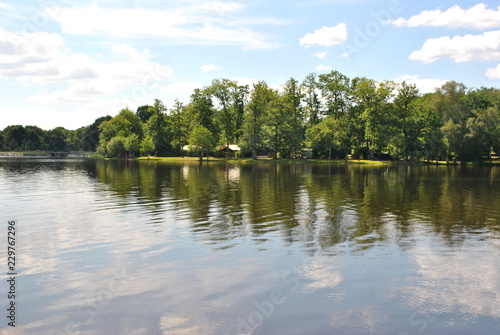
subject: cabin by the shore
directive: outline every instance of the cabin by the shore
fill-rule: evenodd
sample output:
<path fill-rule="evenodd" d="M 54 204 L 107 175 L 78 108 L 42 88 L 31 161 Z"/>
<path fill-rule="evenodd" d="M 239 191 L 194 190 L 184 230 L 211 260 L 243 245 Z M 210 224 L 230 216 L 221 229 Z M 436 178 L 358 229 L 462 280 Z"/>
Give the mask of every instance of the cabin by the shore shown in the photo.
<path fill-rule="evenodd" d="M 234 144 L 230 144 L 228 145 L 224 145 L 218 148 L 218 151 L 227 153 L 229 157 L 233 157 L 237 154 L 236 153 L 240 151 L 241 149 L 238 145 Z"/>

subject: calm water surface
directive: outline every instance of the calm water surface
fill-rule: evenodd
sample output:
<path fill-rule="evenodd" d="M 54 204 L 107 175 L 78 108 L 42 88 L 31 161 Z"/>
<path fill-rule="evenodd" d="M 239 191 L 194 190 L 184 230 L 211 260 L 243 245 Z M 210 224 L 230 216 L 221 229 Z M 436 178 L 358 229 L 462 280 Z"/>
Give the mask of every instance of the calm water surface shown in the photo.
<path fill-rule="evenodd" d="M 8 327 L 4 311 L 1 316 L 0 333 L 5 334 L 433 334 L 500 334 L 500 168 L 375 166 L 251 163 L 170 164 L 151 162 L 3 159 L 0 163 L 1 254 L 6 255 L 7 220 L 15 220 L 17 229 L 17 328 Z M 7 307 L 6 259 L 3 255 L 0 289 L 2 311 Z"/>

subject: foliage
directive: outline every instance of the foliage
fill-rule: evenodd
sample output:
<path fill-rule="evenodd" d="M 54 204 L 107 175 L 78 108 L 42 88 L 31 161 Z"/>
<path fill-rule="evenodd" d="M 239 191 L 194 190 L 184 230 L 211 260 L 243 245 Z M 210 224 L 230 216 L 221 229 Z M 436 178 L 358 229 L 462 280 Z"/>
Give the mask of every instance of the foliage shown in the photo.
<path fill-rule="evenodd" d="M 127 152 L 129 155 L 134 156 L 139 153 L 140 149 L 140 143 L 139 138 L 137 134 L 132 134 L 125 138 L 124 143 L 124 148 Z"/>
<path fill-rule="evenodd" d="M 259 81 L 253 85 L 253 89 L 250 95 L 250 100 L 247 105 L 245 110 L 243 128 L 243 147 L 251 151 L 254 159 L 257 155 L 257 151 L 263 147 L 264 143 L 263 133 L 264 117 L 271 107 L 271 103 L 275 93 L 273 89 L 269 87 L 265 81 Z"/>
<path fill-rule="evenodd" d="M 154 153 L 155 149 L 153 141 L 151 137 L 147 135 L 142 140 L 140 144 L 140 152 L 144 155 L 149 155 Z"/>
<path fill-rule="evenodd" d="M 213 150 L 215 143 L 213 135 L 207 128 L 201 125 L 195 126 L 190 135 L 189 140 L 192 149 L 198 153 L 201 161 L 203 155 Z"/>
<path fill-rule="evenodd" d="M 123 156 L 126 152 L 125 145 L 126 140 L 127 139 L 122 136 L 116 136 L 112 138 L 111 138 L 109 142 L 107 142 L 106 147 L 107 152 L 110 156 L 117 157 Z"/>
<path fill-rule="evenodd" d="M 338 71 L 318 75 L 310 73 L 302 82 L 292 78 L 279 88 L 271 87 L 264 81 L 255 82 L 252 87 L 241 85 L 236 81 L 222 78 L 213 80 L 210 85 L 193 91 L 187 105 L 176 100 L 169 112 L 160 99 L 155 99 L 153 105 L 140 105 L 135 113 L 126 108 L 113 117 L 109 116 L 98 118 L 90 125 L 71 130 L 59 127 L 46 131 L 35 126 L 12 125 L 5 128 L 0 134 L 0 149 L 5 150 L 41 150 L 64 151 L 72 150 L 97 151 L 107 157 L 130 154 L 180 155 L 184 145 L 195 146 L 201 156 L 213 150 L 216 145 L 238 144 L 244 152 L 256 157 L 258 153 L 275 153 L 277 158 L 294 158 L 299 156 L 304 148 L 313 148 L 316 157 L 331 158 L 359 157 L 374 158 L 382 155 L 409 160 L 420 159 L 458 161 L 474 161 L 492 158 L 492 153 L 500 154 L 500 89 L 488 88 L 469 89 L 463 84 L 451 81 L 436 89 L 434 93 L 421 94 L 415 85 L 404 82 L 378 81 L 363 77 L 350 78 Z"/>
<path fill-rule="evenodd" d="M 155 156 L 164 155 L 168 153 L 170 149 L 170 140 L 168 131 L 167 126 L 167 121 L 165 113 L 166 109 L 161 100 L 157 99 L 156 98 L 154 106 L 151 109 L 152 115 L 144 125 L 144 131 L 145 135 L 150 137 L 153 143 L 154 151 Z"/>

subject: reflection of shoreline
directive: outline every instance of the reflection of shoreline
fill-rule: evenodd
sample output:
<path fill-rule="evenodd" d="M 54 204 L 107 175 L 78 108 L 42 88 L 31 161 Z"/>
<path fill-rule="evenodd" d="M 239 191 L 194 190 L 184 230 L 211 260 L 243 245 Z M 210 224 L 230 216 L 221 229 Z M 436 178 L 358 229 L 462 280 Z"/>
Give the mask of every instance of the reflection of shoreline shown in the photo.
<path fill-rule="evenodd" d="M 168 165 L 112 161 L 61 161 L 52 164 L 0 161 L 0 192 L 7 208 L 24 208 L 21 219 L 24 287 L 20 302 L 30 302 L 21 331 L 36 333 L 52 330 L 64 331 L 67 326 L 87 333 L 234 333 L 239 315 L 248 323 L 265 304 L 270 317 L 263 313 L 263 334 L 286 328 L 292 333 L 438 334 L 480 329 L 495 330 L 500 316 L 499 305 L 498 228 L 499 214 L 493 205 L 499 201 L 498 175 L 468 174 L 456 169 L 354 169 L 312 165 L 305 167 L 267 164 L 263 167 L 228 165 L 207 166 L 174 164 Z"/>
<path fill-rule="evenodd" d="M 166 202 L 185 219 L 190 220 L 197 234 L 204 234 L 215 243 L 246 235 L 261 235 L 274 231 L 280 231 L 286 242 L 316 240 L 323 249 L 349 240 L 369 247 L 375 241 L 387 240 L 392 235 L 386 229 L 388 217 L 394 223 L 393 228 L 400 232 L 395 234 L 402 237 L 411 235 L 416 222 L 427 225 L 435 232 L 442 235 L 449 243 L 460 245 L 463 241 L 461 233 L 463 229 L 498 233 L 500 228 L 494 224 L 499 217 L 490 203 L 500 203 L 500 193 L 495 186 L 500 175 L 500 169 L 489 168 L 465 170 L 459 167 L 413 167 L 409 166 L 377 167 L 319 165 L 311 164 L 222 164 L 207 165 L 174 163 L 168 164 L 152 164 L 145 162 L 95 161 L 95 177 L 126 202 L 147 208 Z M 155 206 L 160 224 L 162 207 Z"/>
<path fill-rule="evenodd" d="M 96 154 L 93 152 L 0 152 L 0 160 L 5 159 L 61 159 L 63 160 L 67 158 L 95 159 L 91 156 Z"/>

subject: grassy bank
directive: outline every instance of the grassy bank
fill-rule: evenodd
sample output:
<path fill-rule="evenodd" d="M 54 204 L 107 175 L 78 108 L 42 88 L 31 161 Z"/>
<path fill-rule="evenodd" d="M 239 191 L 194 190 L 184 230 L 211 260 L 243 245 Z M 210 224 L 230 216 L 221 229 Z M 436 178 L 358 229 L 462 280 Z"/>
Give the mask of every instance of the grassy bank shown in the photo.
<path fill-rule="evenodd" d="M 257 162 L 268 163 L 286 163 L 305 164 L 309 163 L 334 164 L 357 164 L 366 165 L 383 166 L 392 164 L 395 162 L 387 161 L 365 160 L 334 160 L 312 159 L 282 159 L 260 158 L 256 159 L 248 158 L 222 158 L 210 157 L 208 159 L 203 157 L 203 162 L 240 162 L 253 163 Z M 198 162 L 200 161 L 198 157 L 139 157 L 134 160 L 147 161 L 174 162 Z"/>

